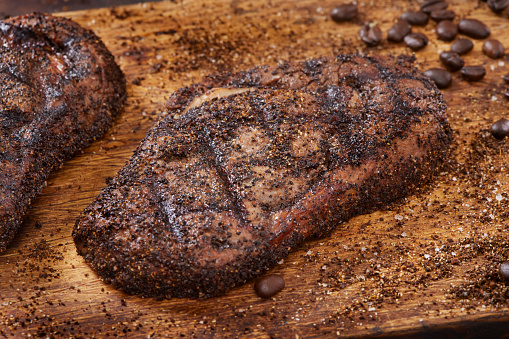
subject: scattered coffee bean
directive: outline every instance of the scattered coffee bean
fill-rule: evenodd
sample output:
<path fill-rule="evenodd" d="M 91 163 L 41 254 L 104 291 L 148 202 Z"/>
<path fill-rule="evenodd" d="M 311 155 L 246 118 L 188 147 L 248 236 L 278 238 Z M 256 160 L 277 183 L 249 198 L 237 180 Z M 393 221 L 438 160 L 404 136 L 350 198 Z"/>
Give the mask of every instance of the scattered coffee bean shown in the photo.
<path fill-rule="evenodd" d="M 504 77 L 502 77 L 505 82 L 509 84 L 509 73 L 506 74 L 502 76 Z"/>
<path fill-rule="evenodd" d="M 509 282 L 509 262 L 506 261 L 506 262 L 501 263 L 499 269 L 499 275 L 501 279 L 507 282 Z"/>
<path fill-rule="evenodd" d="M 495 39 L 488 39 L 484 41 L 482 49 L 484 54 L 491 58 L 496 59 L 501 58 L 504 54 L 504 47 L 500 41 Z"/>
<path fill-rule="evenodd" d="M 387 37 L 389 41 L 396 42 L 402 42 L 405 36 L 409 34 L 411 31 L 411 25 L 405 20 L 400 19 L 388 30 L 388 34 Z"/>
<path fill-rule="evenodd" d="M 450 50 L 460 55 L 466 54 L 472 50 L 474 46 L 473 42 L 469 39 L 463 38 L 459 38 L 453 43 Z"/>
<path fill-rule="evenodd" d="M 490 131 L 491 131 L 492 136 L 498 140 L 501 140 L 509 134 L 509 120 L 508 120 L 504 118 L 499 119 L 499 120 L 492 124 Z"/>
<path fill-rule="evenodd" d="M 438 39 L 445 41 L 450 41 L 454 39 L 458 33 L 458 29 L 456 24 L 449 20 L 444 20 L 439 22 L 436 28 L 436 34 L 437 32 Z"/>
<path fill-rule="evenodd" d="M 417 26 L 423 26 L 427 24 L 428 20 L 428 14 L 425 13 L 421 11 L 413 12 L 414 11 L 410 11 L 402 14 L 400 18 L 404 20 L 405 20 L 412 25 Z"/>
<path fill-rule="evenodd" d="M 439 68 L 432 68 L 425 71 L 424 74 L 429 77 L 432 81 L 434 81 L 438 88 L 442 89 L 446 88 L 450 86 L 452 82 L 452 78 L 451 73 L 443 69 Z"/>
<path fill-rule="evenodd" d="M 461 74 L 463 79 L 470 81 L 478 81 L 482 79 L 485 76 L 486 72 L 483 66 L 464 66 L 461 70 Z"/>
<path fill-rule="evenodd" d="M 496 13 L 500 13 L 501 12 L 505 9 L 509 7 L 509 0 L 488 0 L 487 3 L 491 10 Z"/>
<path fill-rule="evenodd" d="M 367 23 L 362 26 L 360 31 L 359 34 L 361 38 L 361 40 L 369 46 L 373 47 L 379 45 L 381 42 L 383 37 L 382 32 L 378 25 L 374 23 Z"/>
<path fill-rule="evenodd" d="M 273 274 L 269 274 L 264 276 L 257 280 L 254 286 L 255 291 L 258 296 L 262 298 L 269 298 L 273 296 L 282 290 L 285 286 L 285 281 L 281 276 Z"/>
<path fill-rule="evenodd" d="M 446 51 L 441 53 L 439 58 L 444 65 L 449 70 L 454 72 L 460 69 L 464 66 L 464 62 L 462 58 L 461 58 L 459 54 L 450 51 Z"/>
<path fill-rule="evenodd" d="M 448 3 L 444 1 L 425 1 L 421 6 L 421 10 L 426 13 L 429 14 L 433 12 L 434 11 L 440 10 L 444 10 L 448 7 Z"/>
<path fill-rule="evenodd" d="M 482 22 L 476 19 L 464 19 L 459 22 L 458 27 L 460 32 L 472 38 L 477 39 L 484 39 L 490 35 L 490 31 L 489 27 Z"/>
<path fill-rule="evenodd" d="M 443 20 L 448 20 L 452 21 L 455 17 L 455 12 L 451 10 L 437 10 L 439 11 L 435 11 L 431 12 L 430 17 L 433 21 L 438 22 L 442 21 Z"/>
<path fill-rule="evenodd" d="M 509 89 L 508 87 L 504 93 L 504 96 L 507 97 L 505 98 L 509 100 Z"/>
<path fill-rule="evenodd" d="M 342 22 L 349 21 L 356 17 L 358 13 L 358 10 L 356 5 L 352 4 L 343 4 L 336 7 L 332 10 L 330 15 L 333 21 L 338 22 Z"/>
<path fill-rule="evenodd" d="M 424 34 L 420 33 L 410 33 L 404 37 L 404 41 L 407 46 L 413 50 L 416 51 L 420 50 L 427 46 L 428 42 L 428 39 Z"/>

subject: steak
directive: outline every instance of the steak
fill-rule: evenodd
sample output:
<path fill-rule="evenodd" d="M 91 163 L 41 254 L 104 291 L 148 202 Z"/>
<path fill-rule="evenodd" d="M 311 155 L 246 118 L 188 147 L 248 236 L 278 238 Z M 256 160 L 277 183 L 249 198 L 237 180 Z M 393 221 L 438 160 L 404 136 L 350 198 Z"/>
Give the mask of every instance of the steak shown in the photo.
<path fill-rule="evenodd" d="M 133 157 L 76 221 L 73 235 L 78 251 L 105 281 L 126 292 L 158 298 L 216 296 L 258 275 L 284 257 L 306 239 L 328 235 L 336 227 L 353 216 L 386 206 L 432 178 L 447 154 L 451 138 L 451 130 L 446 118 L 446 105 L 434 83 L 414 68 L 409 57 L 392 58 L 377 56 L 340 55 L 335 58 L 320 58 L 303 62 L 261 67 L 234 74 L 229 73 L 210 76 L 199 83 L 176 91 L 170 98 L 163 113 L 135 151 Z"/>
<path fill-rule="evenodd" d="M 122 107 L 125 97 L 125 78 L 109 51 L 94 33 L 81 27 L 71 20 L 42 14 L 33 14 L 0 21 L 0 204 L 0 252 L 4 251 L 15 235 L 22 222 L 31 200 L 41 191 L 50 172 L 61 165 L 63 161 L 104 133 L 112 124 L 112 120 Z"/>

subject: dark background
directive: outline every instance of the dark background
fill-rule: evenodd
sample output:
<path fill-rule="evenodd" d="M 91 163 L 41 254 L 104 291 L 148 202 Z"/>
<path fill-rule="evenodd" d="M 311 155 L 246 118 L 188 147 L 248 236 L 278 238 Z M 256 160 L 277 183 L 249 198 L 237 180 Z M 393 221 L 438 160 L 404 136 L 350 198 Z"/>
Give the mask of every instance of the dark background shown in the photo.
<path fill-rule="evenodd" d="M 41 12 L 49 13 L 71 11 L 94 8 L 109 7 L 130 4 L 149 2 L 148 0 L 4 0 L 0 2 L 0 15 L 4 17 L 20 15 L 36 11 Z"/>

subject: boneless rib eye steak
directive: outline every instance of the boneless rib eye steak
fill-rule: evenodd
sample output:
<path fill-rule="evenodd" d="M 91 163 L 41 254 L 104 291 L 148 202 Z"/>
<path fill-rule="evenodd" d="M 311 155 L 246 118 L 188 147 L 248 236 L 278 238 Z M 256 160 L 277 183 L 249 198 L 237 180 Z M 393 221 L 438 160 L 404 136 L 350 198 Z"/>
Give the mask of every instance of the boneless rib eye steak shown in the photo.
<path fill-rule="evenodd" d="M 446 156 L 451 139 L 451 131 L 446 118 L 446 106 L 436 86 L 413 67 L 408 59 L 341 55 L 336 58 L 320 58 L 301 63 L 288 63 L 272 67 L 261 67 L 235 74 L 225 74 L 208 77 L 201 83 L 179 90 L 172 95 L 163 114 L 138 147 L 128 163 L 77 220 L 72 234 L 79 252 L 102 277 L 124 291 L 157 298 L 215 296 L 261 273 L 306 239 L 327 234 L 340 223 L 357 214 L 369 212 L 407 194 L 416 186 L 428 180 Z"/>
<path fill-rule="evenodd" d="M 111 126 L 113 118 L 123 106 L 125 95 L 125 78 L 109 51 L 94 33 L 81 27 L 71 20 L 42 14 L 32 14 L 0 21 L 0 197 L 0 252 L 4 250 L 13 238 L 23 219 L 31 200 L 40 192 L 50 172 L 78 150 L 89 144 L 93 139 L 100 136 Z"/>

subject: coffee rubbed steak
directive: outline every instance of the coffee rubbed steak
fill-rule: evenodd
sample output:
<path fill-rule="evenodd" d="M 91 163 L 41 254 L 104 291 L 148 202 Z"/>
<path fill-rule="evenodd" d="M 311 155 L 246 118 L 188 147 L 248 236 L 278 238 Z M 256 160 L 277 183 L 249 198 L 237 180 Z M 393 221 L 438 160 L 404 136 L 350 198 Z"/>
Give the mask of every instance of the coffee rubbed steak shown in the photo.
<path fill-rule="evenodd" d="M 164 113 L 135 151 L 133 157 L 76 221 L 73 236 L 79 253 L 109 283 L 126 292 L 158 298 L 216 296 L 264 272 L 306 239 L 327 235 L 342 222 L 357 214 L 370 212 L 408 194 L 417 186 L 429 180 L 445 159 L 451 139 L 451 130 L 446 118 L 446 106 L 435 84 L 411 66 L 411 59 L 341 55 L 335 58 L 320 58 L 301 63 L 288 63 L 272 67 L 260 67 L 242 73 L 210 76 L 201 83 L 179 90 L 170 97 Z"/>
<path fill-rule="evenodd" d="M 16 17 L 0 22 L 0 113 L 1 117 L 0 162 L 0 252 L 4 251 L 20 226 L 31 200 L 41 191 L 50 172 L 61 164 L 66 159 L 101 135 L 111 126 L 113 118 L 123 105 L 125 94 L 125 79 L 113 57 L 96 35 L 92 32 L 67 19 L 41 14 L 32 14 L 26 16 Z"/>

